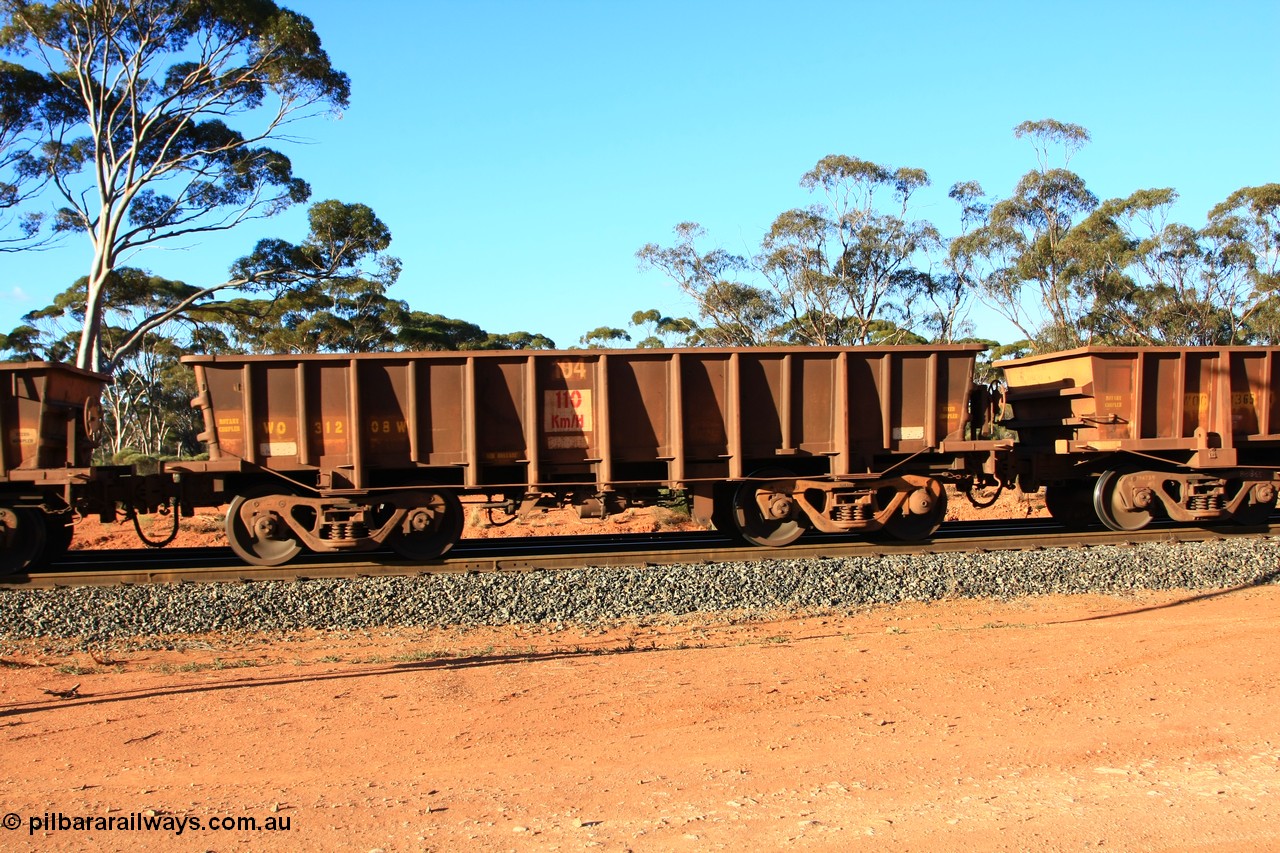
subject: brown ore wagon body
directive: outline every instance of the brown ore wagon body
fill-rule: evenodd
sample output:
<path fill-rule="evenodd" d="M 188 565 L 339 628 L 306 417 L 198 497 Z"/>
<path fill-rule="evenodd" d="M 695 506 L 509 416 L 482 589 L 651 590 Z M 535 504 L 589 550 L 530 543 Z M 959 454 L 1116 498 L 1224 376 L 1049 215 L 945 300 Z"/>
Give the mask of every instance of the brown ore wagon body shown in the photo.
<path fill-rule="evenodd" d="M 233 498 L 227 529 L 233 548 L 248 562 L 277 565 L 302 550 L 357 550 L 385 544 L 409 559 L 438 557 L 457 539 L 463 522 L 460 495 L 479 505 L 523 515 L 549 505 L 573 504 L 582 515 L 599 516 L 662 499 L 668 490 L 689 490 L 697 513 L 759 545 L 785 545 L 810 528 L 832 532 L 881 529 L 909 540 L 932 534 L 945 514 L 944 481 L 966 486 L 990 479 L 990 443 L 975 442 L 970 409 L 977 346 L 459 352 L 274 356 L 194 356 L 183 359 L 195 372 L 210 460 L 166 466 L 170 472 L 205 475 L 214 495 Z"/>
<path fill-rule="evenodd" d="M 1280 466 L 1280 347 L 1090 347 L 997 363 L 1004 370 L 1013 417 L 1006 425 L 1017 431 L 1015 463 L 1023 490 L 1046 486 L 1046 503 L 1057 518 L 1076 523 L 1097 517 L 1114 530 L 1138 530 L 1161 514 L 1186 524 L 1229 519 L 1245 524 L 1265 523 L 1275 506 Z"/>
<path fill-rule="evenodd" d="M 101 420 L 100 393 L 110 377 L 55 362 L 35 362 L 0 363 L 0 540 L 4 544 L 1 568 L 23 567 L 37 557 L 58 556 L 71 544 L 73 490 L 110 474 L 93 468 L 91 463 Z"/>

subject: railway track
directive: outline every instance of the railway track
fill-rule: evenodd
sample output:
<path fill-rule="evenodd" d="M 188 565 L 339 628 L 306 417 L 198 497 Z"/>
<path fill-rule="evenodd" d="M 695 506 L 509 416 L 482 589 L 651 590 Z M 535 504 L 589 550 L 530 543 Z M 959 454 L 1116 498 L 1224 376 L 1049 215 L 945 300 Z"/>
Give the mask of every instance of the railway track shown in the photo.
<path fill-rule="evenodd" d="M 389 552 L 320 555 L 280 567 L 259 567 L 242 564 L 228 548 L 73 551 L 46 569 L 6 578 L 0 588 L 27 589 L 88 586 L 259 581 L 394 576 L 443 573 L 518 572 L 591 567 L 650 566 L 776 560 L 794 560 L 949 552 L 990 552 L 1204 541 L 1280 536 L 1280 520 L 1273 517 L 1267 526 L 1198 528 L 1181 525 L 1156 525 L 1139 532 L 1115 532 L 1100 527 L 1070 532 L 1048 518 L 1011 521 L 957 522 L 943 526 L 931 541 L 916 543 L 888 542 L 850 536 L 812 536 L 787 547 L 766 549 L 742 545 L 713 531 L 705 532 L 462 540 L 446 558 L 415 564 Z"/>

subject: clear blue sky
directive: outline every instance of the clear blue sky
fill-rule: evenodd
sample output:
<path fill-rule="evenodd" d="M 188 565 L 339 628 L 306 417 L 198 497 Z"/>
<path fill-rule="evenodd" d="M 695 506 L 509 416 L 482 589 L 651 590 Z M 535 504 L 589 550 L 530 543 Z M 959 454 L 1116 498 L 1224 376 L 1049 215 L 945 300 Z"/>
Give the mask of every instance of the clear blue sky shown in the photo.
<path fill-rule="evenodd" d="M 777 214 L 810 201 L 798 178 L 826 154 L 847 154 L 887 165 L 924 168 L 933 181 L 916 212 L 952 234 L 958 224 L 945 191 L 957 180 L 978 180 L 989 194 L 1006 195 L 1036 160 L 1028 141 L 1013 139 L 1012 128 L 1023 120 L 1049 117 L 1086 126 L 1094 141 L 1070 163 L 1101 199 L 1169 185 L 1180 191 L 1177 218 L 1198 228 L 1209 208 L 1239 187 L 1280 181 L 1279 2 L 1082 2 L 1066 4 L 954 2 L 552 2 L 401 0 L 288 0 L 283 4 L 311 17 L 334 63 L 352 77 L 352 105 L 340 120 L 316 119 L 295 128 L 306 143 L 285 148 L 315 195 L 369 204 L 390 227 L 405 271 L 391 294 L 420 309 L 475 322 L 490 332 L 540 331 L 566 347 L 597 325 L 625 326 L 633 310 L 655 307 L 669 314 L 692 314 L 692 306 L 658 272 L 638 272 L 634 254 L 646 242 L 668 243 L 675 223 L 697 220 L 710 231 L 707 245 L 749 254 Z M 0 325 L 6 330 L 86 271 L 88 251 L 73 237 L 60 250 L 0 259 Z M 207 244 L 143 255 L 130 263 L 197 285 L 223 279 L 228 265 L 263 235 L 300 239 L 306 227 L 300 210 Z M 993 320 L 980 319 L 980 332 L 1007 341 L 1013 334 Z"/>

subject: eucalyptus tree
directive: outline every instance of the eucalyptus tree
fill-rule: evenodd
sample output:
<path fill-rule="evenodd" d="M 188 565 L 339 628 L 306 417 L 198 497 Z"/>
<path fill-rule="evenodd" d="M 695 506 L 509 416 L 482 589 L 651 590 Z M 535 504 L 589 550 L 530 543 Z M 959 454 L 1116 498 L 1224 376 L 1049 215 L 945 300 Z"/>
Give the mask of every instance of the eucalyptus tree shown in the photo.
<path fill-rule="evenodd" d="M 1199 230 L 1169 218 L 1178 195 L 1171 188 L 1147 189 L 1101 203 L 1067 238 L 1072 259 L 1067 271 L 1081 291 L 1092 292 L 1094 308 L 1082 317 L 1081 329 L 1095 341 L 1108 344 L 1170 345 L 1226 345 L 1280 341 L 1280 235 L 1280 184 L 1241 188 L 1210 211 L 1207 224 Z"/>
<path fill-rule="evenodd" d="M 1038 167 L 1020 178 L 1011 196 L 991 205 L 984 225 L 953 240 L 952 251 L 980 263 L 977 275 L 986 301 L 1014 325 L 1025 338 L 1038 341 L 1044 348 L 1062 348 L 1082 344 L 1081 320 L 1093 307 L 1092 293 L 1077 286 L 1079 279 L 1070 273 L 1072 245 L 1067 241 L 1073 227 L 1096 208 L 1099 200 L 1087 187 L 1084 179 L 1067 168 L 1073 155 L 1091 140 L 1088 131 L 1081 126 L 1049 119 L 1023 122 L 1014 131 L 1016 138 L 1029 138 L 1037 153 Z M 1061 164 L 1054 165 L 1054 152 L 1061 154 Z"/>
<path fill-rule="evenodd" d="M 928 306 L 920 320 L 921 325 L 931 333 L 932 341 L 940 343 L 952 343 L 969 334 L 972 330 L 969 312 L 977 287 L 975 268 L 979 262 L 973 253 L 973 246 L 964 239 L 985 222 L 991 207 L 986 201 L 984 190 L 978 182 L 968 181 L 954 183 L 947 194 L 960 208 L 961 231 L 947 244 L 940 271 L 930 274 L 924 279 L 923 293 Z"/>
<path fill-rule="evenodd" d="M 1138 190 L 1127 197 L 1104 200 L 1072 230 L 1064 242 L 1069 258 L 1064 275 L 1080 293 L 1091 295 L 1092 305 L 1079 319 L 1080 335 L 1091 342 L 1110 345 L 1186 345 L 1209 344 L 1231 339 L 1232 309 L 1204 284 L 1204 252 L 1196 229 L 1170 220 L 1170 212 L 1178 197 L 1172 188 Z"/>
<path fill-rule="evenodd" d="M 615 327 L 601 326 L 582 334 L 578 342 L 587 349 L 605 349 L 616 343 L 631 342 L 631 335 L 624 329 Z"/>
<path fill-rule="evenodd" d="M 675 227 L 675 244 L 666 248 L 650 242 L 636 252 L 641 270 L 655 269 L 664 273 L 697 305 L 700 319 L 704 321 L 696 333 L 696 342 L 710 346 L 754 346 L 768 344 L 774 340 L 776 327 L 784 318 L 779 302 L 773 293 L 742 281 L 740 277 L 750 269 L 747 260 L 720 248 L 703 253 L 696 242 L 706 236 L 705 229 L 694 222 L 684 222 Z"/>
<path fill-rule="evenodd" d="M 542 334 L 519 331 L 508 333 L 490 333 L 473 323 L 422 311 L 411 310 L 398 318 L 399 325 L 394 329 L 394 342 L 388 349 L 397 350 L 439 351 L 448 350 L 543 350 L 555 348 L 555 342 Z"/>
<path fill-rule="evenodd" d="M 1280 182 L 1238 189 L 1210 211 L 1208 223 L 1200 234 L 1206 250 L 1206 280 L 1223 301 L 1229 303 L 1240 320 L 1238 338 L 1272 344 L 1280 343 Z"/>
<path fill-rule="evenodd" d="M 886 320 L 904 331 L 912 324 L 911 300 L 929 287 L 928 274 L 915 264 L 942 244 L 937 230 L 929 221 L 909 219 L 909 202 L 916 191 L 930 183 L 926 171 L 913 168 L 892 168 L 853 157 L 830 154 L 803 175 L 800 186 L 823 195 L 825 203 L 783 212 L 765 236 L 756 263 L 775 291 L 788 340 L 806 344 L 867 344 Z M 891 200 L 887 207 L 879 201 L 887 194 Z"/>
<path fill-rule="evenodd" d="M 25 250 L 44 242 L 48 237 L 37 237 L 45 218 L 37 211 L 19 211 L 22 205 L 41 191 L 48 180 L 40 166 L 38 155 L 45 128 L 44 104 L 52 92 L 52 83 L 44 76 L 22 66 L 0 61 L 0 253 Z"/>
<path fill-rule="evenodd" d="M 636 344 L 636 348 L 666 348 L 672 346 L 689 346 L 697 341 L 698 325 L 693 319 L 682 317 L 670 317 L 655 309 L 633 311 L 630 322 L 630 326 L 639 330 L 641 338 Z"/>
<path fill-rule="evenodd" d="M 332 66 L 309 19 L 267 0 L 0 0 L 0 49 L 27 60 L 55 87 L 47 99 L 38 167 L 57 192 L 56 229 L 86 235 L 93 250 L 86 278 L 84 320 L 75 360 L 82 367 L 101 368 L 114 360 L 103 352 L 103 323 L 114 274 L 124 259 L 145 248 L 235 228 L 248 220 L 271 216 L 310 197 L 307 183 L 293 174 L 290 159 L 270 146 L 298 119 L 348 105 L 350 80 Z M 240 275 L 201 289 L 206 291 L 271 281 L 278 285 L 298 280 L 282 275 L 286 270 L 259 267 L 249 281 Z M 141 328 L 127 339 L 135 345 L 150 328 Z M 308 267 L 309 278 L 330 272 Z"/>
<path fill-rule="evenodd" d="M 115 267 L 100 284 L 95 352 L 102 354 L 101 365 L 114 368 L 161 328 L 182 343 L 199 335 L 202 328 L 220 327 L 220 336 L 203 340 L 243 349 L 298 351 L 297 340 L 305 338 L 311 343 L 342 340 L 333 348 L 358 342 L 357 335 L 381 336 L 381 317 L 369 317 L 374 303 L 399 274 L 399 261 L 385 253 L 392 239 L 389 230 L 367 206 L 329 200 L 313 205 L 308 212 L 309 234 L 298 244 L 275 238 L 259 241 L 253 252 L 235 262 L 227 278 L 197 286 L 163 278 L 132 267 Z M 92 279 L 84 276 L 45 307 L 24 316 L 22 325 L 5 337 L 6 349 L 31 351 L 39 347 L 60 360 L 80 346 L 91 311 Z M 267 299 L 240 298 L 216 303 L 213 298 L 228 288 L 244 292 L 273 294 Z M 247 342 L 254 334 L 270 338 L 257 345 Z M 351 324 L 344 332 L 339 326 L 343 321 Z M 329 306 L 328 317 L 319 308 Z"/>

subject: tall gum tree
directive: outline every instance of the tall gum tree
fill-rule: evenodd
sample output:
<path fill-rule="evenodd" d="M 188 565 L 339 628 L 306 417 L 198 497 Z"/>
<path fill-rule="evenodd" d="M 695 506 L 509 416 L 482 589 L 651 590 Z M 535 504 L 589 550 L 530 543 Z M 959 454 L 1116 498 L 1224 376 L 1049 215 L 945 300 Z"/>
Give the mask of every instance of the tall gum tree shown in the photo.
<path fill-rule="evenodd" d="M 951 254 L 981 260 L 984 270 L 979 274 L 985 301 L 1014 324 L 1025 338 L 1034 340 L 1043 348 L 1063 348 L 1081 344 L 1080 320 L 1093 302 L 1075 286 L 1069 271 L 1071 257 L 1067 240 L 1073 226 L 1097 207 L 1098 201 L 1081 177 L 1067 168 L 1073 155 L 1091 140 L 1086 128 L 1050 119 L 1023 122 L 1014 129 L 1015 138 L 1029 138 L 1036 152 L 1039 167 L 1022 176 L 1010 197 L 992 204 L 985 225 L 956 239 Z M 1062 165 L 1053 165 L 1055 151 L 1061 153 Z"/>
<path fill-rule="evenodd" d="M 235 262 L 228 278 L 200 286 L 164 279 L 131 267 L 114 268 L 103 280 L 96 348 L 106 366 L 115 369 L 160 329 L 185 327 L 189 338 L 213 345 L 218 338 L 200 338 L 201 334 L 224 327 L 261 331 L 264 323 L 247 322 L 257 316 L 265 322 L 275 310 L 317 313 L 324 307 L 316 301 L 317 294 L 327 294 L 324 304 L 342 300 L 361 303 L 337 312 L 362 314 L 365 299 L 377 301 L 400 274 L 400 262 L 386 253 L 392 237 L 389 230 L 368 206 L 331 200 L 314 203 L 308 211 L 309 234 L 298 244 L 281 239 L 261 239 L 253 251 Z M 88 318 L 89 278 L 82 277 L 46 307 L 23 316 L 24 325 L 0 337 L 0 347 L 33 357 L 64 358 L 83 338 L 69 343 L 67 323 L 75 322 L 82 330 Z M 211 300 L 227 289 L 267 297 L 260 300 L 235 299 L 219 302 Z M 277 347 L 286 339 L 274 336 L 264 344 Z"/>
<path fill-rule="evenodd" d="M 22 251 L 38 245 L 44 241 L 37 236 L 45 217 L 34 211 L 19 213 L 19 208 L 42 190 L 48 180 L 37 156 L 43 140 L 45 125 L 43 106 L 53 90 L 51 81 L 44 76 L 21 66 L 0 60 L 0 252 Z"/>
<path fill-rule="evenodd" d="M 916 260 L 942 245 L 937 230 L 930 222 L 909 219 L 909 203 L 914 192 L 930 183 L 926 171 L 914 168 L 892 168 L 846 155 L 830 155 L 822 159 L 800 179 L 802 188 L 821 193 L 826 203 L 788 211 L 779 216 L 763 239 L 757 265 L 774 289 L 786 318 L 785 337 L 803 344 L 859 344 L 882 338 L 887 327 L 906 330 L 912 325 L 911 298 L 926 289 L 928 274 L 916 267 Z M 887 211 L 879 199 L 886 194 L 893 199 Z"/>
<path fill-rule="evenodd" d="M 37 65 L 54 88 L 45 102 L 46 122 L 39 165 L 60 199 L 54 226 L 61 231 L 87 234 L 93 248 L 86 282 L 84 322 L 75 360 L 80 367 L 110 369 L 102 347 L 102 323 L 111 276 L 124 260 L 148 246 L 234 228 L 247 220 L 270 216 L 309 197 L 311 188 L 293 174 L 290 159 L 268 145 L 300 118 L 347 107 L 350 80 L 332 66 L 309 19 L 266 0 L 0 0 L 0 49 Z M 255 270 L 259 281 L 269 280 L 268 270 Z M 236 276 L 212 289 L 236 285 Z"/>
<path fill-rule="evenodd" d="M 1199 232 L 1206 249 L 1206 277 L 1217 291 L 1237 298 L 1240 336 L 1251 341 L 1273 344 L 1280 342 L 1280 183 L 1270 183 L 1237 190 L 1210 211 L 1208 224 Z"/>
<path fill-rule="evenodd" d="M 743 282 L 738 277 L 747 267 L 747 260 L 722 249 L 701 252 L 696 243 L 707 235 L 704 228 L 693 222 L 683 222 L 674 227 L 675 243 L 667 248 L 654 243 L 645 244 L 636 254 L 641 270 L 660 270 L 695 302 L 704 323 L 695 333 L 697 343 L 710 346 L 757 346 L 772 343 L 776 326 L 782 317 L 777 300 L 771 292 Z"/>

